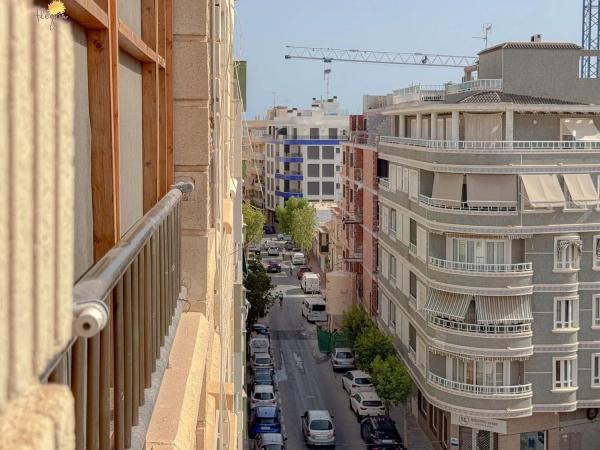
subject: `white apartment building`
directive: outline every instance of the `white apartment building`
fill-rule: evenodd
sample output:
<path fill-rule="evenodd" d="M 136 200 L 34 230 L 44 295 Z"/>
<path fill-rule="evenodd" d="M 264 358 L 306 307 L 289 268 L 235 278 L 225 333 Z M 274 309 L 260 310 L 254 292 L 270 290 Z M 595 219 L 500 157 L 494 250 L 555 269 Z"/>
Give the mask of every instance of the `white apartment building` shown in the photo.
<path fill-rule="evenodd" d="M 340 140 L 346 139 L 348 124 L 348 115 L 342 110 L 336 96 L 326 100 L 313 99 L 310 109 L 302 110 L 295 108 L 275 108 L 272 112 L 268 128 L 269 138 L 266 143 L 265 164 L 265 204 L 269 220 L 273 219 L 276 206 L 284 204 L 285 200 L 294 197 L 305 198 L 311 202 L 337 201 L 341 194 L 340 174 L 342 161 L 342 154 L 340 148 Z"/>

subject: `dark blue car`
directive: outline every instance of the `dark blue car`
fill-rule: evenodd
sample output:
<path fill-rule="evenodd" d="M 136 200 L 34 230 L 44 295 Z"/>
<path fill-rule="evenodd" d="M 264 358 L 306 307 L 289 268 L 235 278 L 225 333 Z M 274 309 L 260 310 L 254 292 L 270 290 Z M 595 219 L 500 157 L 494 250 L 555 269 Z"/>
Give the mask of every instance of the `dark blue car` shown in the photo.
<path fill-rule="evenodd" d="M 252 410 L 250 422 L 249 433 L 250 437 L 253 438 L 260 434 L 267 433 L 281 433 L 281 425 L 280 421 L 279 410 L 277 407 L 269 406 L 258 406 Z"/>

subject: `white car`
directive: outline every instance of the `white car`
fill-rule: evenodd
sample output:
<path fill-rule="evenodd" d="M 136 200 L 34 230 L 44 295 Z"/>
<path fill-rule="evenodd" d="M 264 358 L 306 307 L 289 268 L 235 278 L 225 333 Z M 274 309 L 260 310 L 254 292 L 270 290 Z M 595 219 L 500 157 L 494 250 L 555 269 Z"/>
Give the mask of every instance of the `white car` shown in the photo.
<path fill-rule="evenodd" d="M 256 353 L 269 353 L 270 347 L 269 339 L 265 337 L 254 337 L 249 340 L 249 353 L 251 357 Z"/>
<path fill-rule="evenodd" d="M 368 416 L 378 416 L 385 415 L 385 409 L 383 403 L 375 391 L 367 391 L 365 392 L 358 392 L 350 397 L 350 408 L 355 414 L 359 420 Z"/>
<path fill-rule="evenodd" d="M 250 359 L 251 368 L 254 372 L 258 368 L 268 368 L 273 369 L 273 361 L 270 354 L 265 352 L 255 352 Z"/>
<path fill-rule="evenodd" d="M 305 444 L 308 446 L 324 446 L 328 447 L 335 446 L 335 427 L 333 423 L 333 418 L 327 410 L 308 410 L 301 416 L 302 424 L 302 428 Z"/>
<path fill-rule="evenodd" d="M 333 370 L 345 369 L 346 370 L 355 368 L 355 359 L 353 354 L 350 348 L 335 348 L 331 354 L 331 362 Z"/>
<path fill-rule="evenodd" d="M 342 387 L 352 396 L 358 392 L 374 391 L 375 390 L 370 377 L 366 372 L 358 370 L 353 370 L 345 373 L 342 378 Z"/>
<path fill-rule="evenodd" d="M 279 256 L 280 252 L 278 247 L 269 247 L 267 251 L 267 255 L 270 256 Z"/>
<path fill-rule="evenodd" d="M 277 402 L 274 386 L 270 385 L 255 385 L 250 399 L 250 405 L 251 409 L 260 406 L 276 406 Z"/>
<path fill-rule="evenodd" d="M 258 435 L 254 442 L 254 450 L 284 450 L 285 448 L 284 442 L 288 439 L 279 433 L 263 433 Z"/>

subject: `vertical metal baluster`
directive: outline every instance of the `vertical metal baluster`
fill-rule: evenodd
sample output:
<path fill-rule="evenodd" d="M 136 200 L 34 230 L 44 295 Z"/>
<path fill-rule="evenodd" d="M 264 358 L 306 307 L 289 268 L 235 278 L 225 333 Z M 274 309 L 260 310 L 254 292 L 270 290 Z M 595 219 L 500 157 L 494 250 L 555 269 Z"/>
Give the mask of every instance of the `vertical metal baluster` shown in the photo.
<path fill-rule="evenodd" d="M 164 221 L 159 228 L 159 252 L 160 274 L 160 290 L 159 294 L 160 320 L 160 342 L 161 348 L 164 344 L 164 339 L 166 332 L 166 317 L 167 313 L 165 307 L 165 288 L 166 290 L 165 273 L 166 268 L 165 259 L 165 238 Z"/>
<path fill-rule="evenodd" d="M 131 360 L 132 372 L 131 392 L 132 414 L 132 426 L 137 425 L 138 421 L 139 393 L 139 372 L 140 368 L 139 363 L 139 303 L 139 260 L 137 256 L 131 264 L 132 280 L 132 294 L 131 301 L 132 321 L 130 326 L 132 329 L 132 356 Z"/>
<path fill-rule="evenodd" d="M 85 416 L 85 405 L 86 401 L 85 396 L 86 357 L 86 339 L 82 338 L 77 338 L 72 349 L 72 372 L 71 377 L 72 381 L 71 388 L 75 402 L 75 442 L 77 450 L 83 450 L 85 447 L 85 432 L 84 428 L 85 424 L 84 420 Z"/>
<path fill-rule="evenodd" d="M 151 377 L 153 370 L 154 358 L 153 347 L 154 343 L 152 331 L 153 329 L 153 316 L 152 307 L 153 309 L 152 298 L 153 294 L 152 289 L 152 239 L 150 239 L 144 248 L 145 278 L 145 294 L 144 298 L 145 308 L 145 320 L 144 324 L 145 342 L 145 356 L 144 360 L 145 364 L 145 387 L 148 388 L 151 386 Z"/>
<path fill-rule="evenodd" d="M 98 334 L 87 340 L 87 376 L 86 380 L 87 384 L 86 419 L 86 449 L 94 449 L 98 448 L 99 412 L 99 378 L 98 376 L 100 368 L 100 336 Z"/>
<path fill-rule="evenodd" d="M 99 450 L 110 450 L 111 446 L 110 437 L 110 424 L 111 420 L 110 393 L 111 381 L 110 383 L 111 369 L 111 327 L 107 324 L 100 334 L 100 355 L 99 386 Z M 113 302 L 112 298 L 114 294 L 114 289 L 106 300 L 110 313 L 109 318 L 110 322 L 114 322 L 113 311 Z"/>
<path fill-rule="evenodd" d="M 182 230 L 182 224 L 180 212 L 180 203 L 176 206 L 177 228 L 177 232 L 178 234 L 177 241 L 177 293 L 179 294 L 182 282 L 182 269 L 181 252 Z"/>
<path fill-rule="evenodd" d="M 166 242 L 167 248 L 168 272 L 168 288 L 167 292 L 168 298 L 168 325 L 170 326 L 172 322 L 173 310 L 174 303 L 173 294 L 173 272 L 172 243 L 173 235 L 172 216 L 172 212 L 167 218 L 167 238 Z"/>
<path fill-rule="evenodd" d="M 124 277 L 125 284 L 124 299 L 124 305 L 123 309 L 124 313 L 123 325 L 124 345 L 124 405 L 125 448 L 131 447 L 132 407 L 132 334 L 132 270 L 130 265 L 126 271 Z"/>
<path fill-rule="evenodd" d="M 139 257 L 139 300 L 138 304 L 139 312 L 139 337 L 140 341 L 139 346 L 139 379 L 138 383 L 139 389 L 139 394 L 140 406 L 145 403 L 144 387 L 145 389 L 145 378 L 146 334 L 145 326 L 146 318 L 146 304 L 145 300 L 146 296 L 146 286 L 145 277 L 146 273 L 145 260 L 145 246 L 140 250 Z"/>
<path fill-rule="evenodd" d="M 156 360 L 160 357 L 159 324 L 159 316 L 160 318 L 158 303 L 159 282 L 158 277 L 159 266 L 158 261 L 158 246 L 157 242 L 158 238 L 158 229 L 152 237 L 152 317 L 153 353 L 154 355 L 152 364 L 153 372 L 156 368 Z"/>
<path fill-rule="evenodd" d="M 124 280 L 122 277 L 118 282 L 116 288 L 116 294 L 113 300 L 113 310 L 114 314 L 113 319 L 114 323 L 113 327 L 114 377 L 114 450 L 123 450 L 125 447 L 125 404 L 124 400 L 125 394 L 124 365 L 125 367 L 124 340 Z"/>

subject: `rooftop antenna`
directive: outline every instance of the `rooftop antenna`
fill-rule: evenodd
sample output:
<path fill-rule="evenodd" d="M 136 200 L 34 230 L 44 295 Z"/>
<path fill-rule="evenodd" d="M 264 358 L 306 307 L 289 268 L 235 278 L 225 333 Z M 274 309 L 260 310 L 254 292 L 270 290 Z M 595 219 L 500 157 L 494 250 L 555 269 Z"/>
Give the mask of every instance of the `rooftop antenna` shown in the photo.
<path fill-rule="evenodd" d="M 485 44 L 485 48 L 487 49 L 488 45 L 488 37 L 490 33 L 491 35 L 492 29 L 492 24 L 490 23 L 484 23 L 482 27 L 482 35 L 473 37 L 474 38 L 483 40 Z"/>

